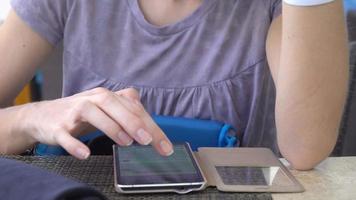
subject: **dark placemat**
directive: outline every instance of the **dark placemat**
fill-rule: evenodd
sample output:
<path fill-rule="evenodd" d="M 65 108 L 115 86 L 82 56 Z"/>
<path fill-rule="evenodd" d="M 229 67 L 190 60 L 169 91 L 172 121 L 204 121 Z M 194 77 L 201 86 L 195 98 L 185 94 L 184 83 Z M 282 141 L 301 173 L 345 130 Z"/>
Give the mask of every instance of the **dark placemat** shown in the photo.
<path fill-rule="evenodd" d="M 125 195 L 119 194 L 114 190 L 113 165 L 112 156 L 92 156 L 88 159 L 84 161 L 78 160 L 70 156 L 47 157 L 27 156 L 1 156 L 1 157 L 13 159 L 37 166 L 67 177 L 87 184 L 97 189 L 110 199 L 141 200 L 170 200 L 187 199 L 196 200 L 200 199 L 237 200 L 271 200 L 272 198 L 271 194 L 267 193 L 228 193 L 220 192 L 214 188 L 208 188 L 203 191 L 180 195 L 172 193 L 160 194 L 151 194 Z"/>

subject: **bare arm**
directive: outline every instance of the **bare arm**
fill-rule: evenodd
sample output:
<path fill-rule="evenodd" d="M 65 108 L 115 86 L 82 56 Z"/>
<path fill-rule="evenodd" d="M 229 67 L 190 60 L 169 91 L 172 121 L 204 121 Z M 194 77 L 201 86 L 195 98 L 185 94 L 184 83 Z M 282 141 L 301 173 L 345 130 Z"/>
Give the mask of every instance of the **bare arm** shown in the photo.
<path fill-rule="evenodd" d="M 37 67 L 52 50 L 52 46 L 45 40 L 41 38 L 38 34 L 33 31 L 18 17 L 14 11 L 11 11 L 6 21 L 0 27 L 0 53 L 1 57 L 0 62 L 0 105 L 8 104 L 13 101 L 13 100 L 27 82 L 32 78 Z"/>
<path fill-rule="evenodd" d="M 143 145 L 152 144 L 161 155 L 169 155 L 173 153 L 172 145 L 161 129 L 157 126 L 139 101 L 139 95 L 135 89 L 127 89 L 113 92 L 103 88 L 96 88 L 65 98 L 0 109 L 0 153 L 11 154 L 20 153 L 38 142 L 53 145 L 60 145 L 69 153 L 80 159 L 86 159 L 90 154 L 90 149 L 75 137 L 94 127 L 103 132 L 119 145 L 130 145 L 134 140 Z M 24 85 L 33 75 L 37 66 L 52 51 L 52 46 L 30 28 L 12 11 L 5 23 L 0 29 L 0 53 L 2 57 L 0 61 L 0 105 L 4 106 L 9 104 Z"/>
<path fill-rule="evenodd" d="M 29 28 L 16 14 L 14 11 L 11 11 L 5 22 L 0 27 L 0 53 L 1 57 L 0 62 L 0 107 L 5 107 L 10 105 L 16 96 L 27 82 L 31 79 L 40 63 L 52 50 L 52 46 Z M 33 145 L 34 141 L 29 140 L 25 135 L 20 135 L 18 131 L 13 131 L 19 124 L 24 122 L 20 120 L 20 114 L 21 106 L 19 106 L 0 110 L 0 142 L 0 152 L 6 152 L 10 147 L 14 149 L 10 152 L 14 153 L 18 153 Z"/>
<path fill-rule="evenodd" d="M 296 169 L 305 170 L 310 169 L 327 157 L 333 149 L 338 135 L 338 131 L 347 91 L 348 75 L 348 56 L 346 30 L 341 0 L 336 0 L 335 2 L 319 6 L 309 7 L 297 7 L 284 4 L 282 17 L 276 19 L 271 27 L 267 43 L 267 54 L 277 91 L 276 102 L 276 119 L 278 143 L 282 154 Z"/>

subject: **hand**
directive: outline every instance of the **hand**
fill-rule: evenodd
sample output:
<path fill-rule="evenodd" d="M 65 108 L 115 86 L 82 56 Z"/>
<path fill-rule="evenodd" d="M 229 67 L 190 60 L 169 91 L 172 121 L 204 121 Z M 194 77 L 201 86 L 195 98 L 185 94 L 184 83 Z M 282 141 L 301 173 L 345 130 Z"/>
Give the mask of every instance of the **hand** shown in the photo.
<path fill-rule="evenodd" d="M 152 144 L 157 151 L 162 155 L 169 155 L 173 153 L 172 144 L 160 128 L 156 125 L 139 100 L 138 92 L 134 89 L 127 89 L 115 92 L 102 88 L 96 88 L 68 97 L 56 100 L 29 104 L 29 109 L 26 110 L 24 128 L 29 135 L 35 140 L 39 142 L 51 145 L 60 145 L 70 154 L 80 159 L 86 159 L 90 154 L 89 148 L 77 139 L 75 137 L 79 136 L 91 127 L 95 127 L 103 132 L 114 141 L 120 145 L 127 146 L 131 144 L 134 140 L 143 145 Z"/>

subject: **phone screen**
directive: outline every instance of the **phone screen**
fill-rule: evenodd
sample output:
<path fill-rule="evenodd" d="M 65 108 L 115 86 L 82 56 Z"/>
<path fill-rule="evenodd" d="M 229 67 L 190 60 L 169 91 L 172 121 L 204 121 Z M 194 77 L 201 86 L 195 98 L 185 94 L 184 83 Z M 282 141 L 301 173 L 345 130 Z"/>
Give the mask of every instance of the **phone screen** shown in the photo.
<path fill-rule="evenodd" d="M 124 147 L 116 146 L 115 148 L 117 179 L 118 184 L 123 185 L 134 185 L 157 184 L 191 183 L 196 182 L 203 182 L 204 180 L 187 144 L 177 144 L 173 146 L 175 152 L 170 156 L 162 156 L 151 146 L 145 146 L 133 145 L 129 147 Z"/>

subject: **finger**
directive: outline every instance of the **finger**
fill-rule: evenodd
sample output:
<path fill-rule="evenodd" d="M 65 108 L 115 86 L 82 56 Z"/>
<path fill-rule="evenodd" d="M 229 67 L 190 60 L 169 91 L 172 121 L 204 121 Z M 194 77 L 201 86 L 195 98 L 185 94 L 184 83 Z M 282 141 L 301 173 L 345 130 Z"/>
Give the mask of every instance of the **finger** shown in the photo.
<path fill-rule="evenodd" d="M 64 131 L 62 132 L 57 132 L 55 138 L 57 143 L 61 146 L 70 154 L 79 159 L 83 160 L 88 158 L 90 154 L 90 152 L 89 148 L 77 139 L 72 136 L 68 133 Z"/>
<path fill-rule="evenodd" d="M 95 105 L 91 103 L 86 103 L 85 106 L 86 107 L 81 114 L 82 120 L 83 121 L 87 122 L 93 126 L 97 128 L 103 132 L 108 136 L 114 141 L 120 145 L 123 146 L 128 146 L 132 144 L 133 143 L 133 139 L 121 128 L 119 124 L 118 124 L 108 116 L 100 109 Z"/>
<path fill-rule="evenodd" d="M 140 102 L 140 97 L 139 93 L 136 89 L 132 88 L 127 88 L 114 92 L 114 93 L 120 96 L 124 96 L 136 102 L 136 101 Z M 98 87 L 96 88 L 84 91 L 80 93 L 74 95 L 74 96 L 79 97 L 96 95 L 104 93 L 111 92 L 111 91 L 105 88 L 101 87 Z"/>
<path fill-rule="evenodd" d="M 111 91 L 103 87 L 97 87 L 95 88 L 83 91 L 72 96 L 78 97 L 89 96 L 100 94 L 105 92 L 109 92 Z"/>
<path fill-rule="evenodd" d="M 120 102 L 122 104 L 131 112 L 143 121 L 147 128 L 150 132 L 152 137 L 152 141 L 151 143 L 155 148 L 161 155 L 171 155 L 173 152 L 173 148 L 172 144 L 164 133 L 159 127 L 153 120 L 150 115 L 146 112 L 144 108 L 140 103 L 134 102 L 133 102 L 129 99 L 123 96 L 117 96 L 117 98 Z"/>
<path fill-rule="evenodd" d="M 139 143 L 145 145 L 149 144 L 152 140 L 152 136 L 146 128 L 146 126 L 142 120 L 134 114 L 121 103 L 116 97 L 119 96 L 114 93 L 110 92 L 111 93 L 106 93 L 98 95 L 89 99 L 95 104 L 117 123 L 125 130 L 125 132 L 129 134 L 131 138 L 135 139 Z"/>
<path fill-rule="evenodd" d="M 140 144 L 145 145 L 152 143 L 153 145 L 161 155 L 169 155 L 173 153 L 172 145 L 165 135 L 152 120 L 143 120 L 143 118 L 147 119 L 151 119 L 149 115 L 145 112 L 139 112 L 134 114 L 129 108 L 133 105 L 127 105 L 127 108 L 119 99 L 120 95 L 110 92 L 104 92 L 106 93 L 99 94 L 92 98 L 93 102 L 116 122 L 134 139 Z M 141 113 L 144 117 L 140 116 Z"/>
<path fill-rule="evenodd" d="M 87 96 L 93 95 L 99 93 L 99 92 L 102 88 L 104 91 L 104 88 L 103 88 L 97 87 L 99 88 L 88 89 L 90 90 L 85 90 L 79 93 L 72 95 L 76 97 Z"/>
<path fill-rule="evenodd" d="M 140 97 L 139 93 L 136 89 L 132 88 L 128 88 L 126 89 L 120 90 L 116 92 L 115 93 L 121 96 L 123 96 L 135 101 L 140 101 Z"/>

